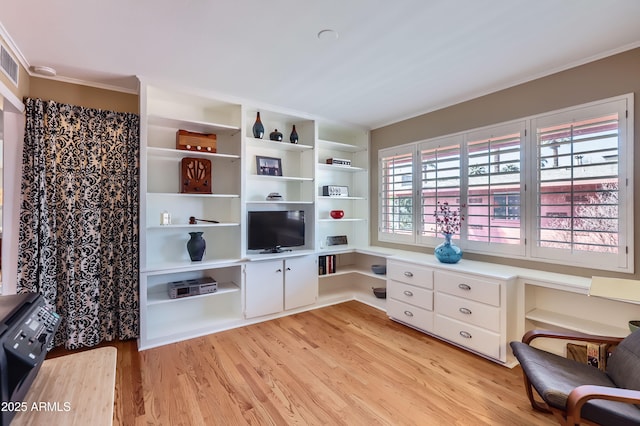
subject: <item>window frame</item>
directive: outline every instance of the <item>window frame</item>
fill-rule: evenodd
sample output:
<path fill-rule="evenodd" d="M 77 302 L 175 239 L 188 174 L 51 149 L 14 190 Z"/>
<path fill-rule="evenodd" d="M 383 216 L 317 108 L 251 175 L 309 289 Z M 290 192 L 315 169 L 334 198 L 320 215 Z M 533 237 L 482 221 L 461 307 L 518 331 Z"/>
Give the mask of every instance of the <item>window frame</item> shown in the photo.
<path fill-rule="evenodd" d="M 463 225 L 465 242 L 463 247 L 466 251 L 519 258 L 526 256 L 526 234 L 527 208 L 525 188 L 526 188 L 527 164 L 525 160 L 525 154 L 527 143 L 527 121 L 521 119 L 470 130 L 465 133 L 465 148 L 467 159 L 469 143 L 487 139 L 495 139 L 499 140 L 507 134 L 520 134 L 519 150 L 520 180 L 518 192 L 520 196 L 520 221 L 517 227 L 519 235 L 520 244 L 510 244 L 487 241 L 481 241 L 469 240 L 467 229 L 468 223 Z M 487 220 L 493 221 L 493 210 L 489 208 Z M 465 195 L 468 199 L 468 182 L 465 182 Z M 489 185 L 495 191 L 500 185 Z M 464 178 L 469 179 L 468 168 Z M 498 175 L 489 171 L 488 176 Z M 488 202 L 492 203 L 492 194 Z M 513 221 L 508 222 L 511 226 Z M 497 225 L 492 228 L 499 228 Z M 468 208 L 466 212 L 468 218 Z"/>
<path fill-rule="evenodd" d="M 416 144 L 414 143 L 381 150 L 378 153 L 378 240 L 381 241 L 408 244 L 416 244 L 416 199 L 415 195 L 416 169 Z M 411 167 L 412 173 L 411 188 L 407 190 L 411 195 L 413 201 L 412 222 L 412 231 L 411 235 L 399 232 L 387 232 L 386 228 L 383 224 L 384 214 L 383 204 L 386 199 L 384 187 L 383 163 L 386 158 L 404 156 L 411 155 Z M 405 181 L 402 177 L 400 184 L 404 185 Z"/>
<path fill-rule="evenodd" d="M 422 231 L 425 226 L 424 217 L 422 213 L 424 205 L 422 182 L 423 182 L 422 157 L 423 152 L 429 150 L 438 150 L 441 148 L 449 148 L 458 144 L 459 156 L 459 170 L 463 170 L 466 166 L 465 156 L 463 149 L 464 140 L 462 135 L 452 135 L 420 142 L 417 146 L 416 161 L 419 172 L 414 175 L 417 180 L 414 185 L 416 191 L 417 197 L 416 201 L 418 205 L 417 217 L 418 223 L 416 239 L 419 244 L 426 245 L 437 245 L 442 242 L 443 235 L 439 234 L 435 236 L 424 235 Z M 458 200 L 464 199 L 463 190 L 465 183 L 461 174 L 459 187 Z M 452 235 L 452 239 L 454 239 L 456 244 L 460 244 L 464 241 L 463 234 Z M 436 195 L 435 203 L 432 208 L 434 212 L 438 202 L 444 202 L 449 197 L 443 196 L 443 201 Z M 456 208 L 461 204 L 465 204 L 458 201 L 458 203 L 450 204 L 452 208 Z M 425 215 L 429 215 L 429 211 L 425 211 Z M 462 213 L 465 210 L 461 209 Z"/>
<path fill-rule="evenodd" d="M 634 272 L 633 171 L 633 95 L 629 94 L 537 115 L 531 118 L 530 125 L 531 143 L 528 144 L 528 154 L 532 172 L 529 200 L 533 207 L 532 219 L 528 224 L 528 232 L 530 244 L 529 255 L 532 260 L 622 272 Z M 537 200 L 540 195 L 539 189 L 540 159 L 538 152 L 538 142 L 537 129 L 545 127 L 601 117 L 612 112 L 618 112 L 618 224 L 618 254 L 610 253 L 579 251 L 546 247 L 541 247 L 538 236 L 539 224 L 537 219 L 539 215 L 539 204 Z"/>

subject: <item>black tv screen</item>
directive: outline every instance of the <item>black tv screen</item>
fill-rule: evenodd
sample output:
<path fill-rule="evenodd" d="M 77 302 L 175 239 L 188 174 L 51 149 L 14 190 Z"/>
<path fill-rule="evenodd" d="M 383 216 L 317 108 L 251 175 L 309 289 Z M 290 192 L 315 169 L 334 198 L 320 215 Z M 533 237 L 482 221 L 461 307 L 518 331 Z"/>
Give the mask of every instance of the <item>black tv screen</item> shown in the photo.
<path fill-rule="evenodd" d="M 248 211 L 248 250 L 265 250 L 269 252 L 278 252 L 281 247 L 296 247 L 305 245 L 305 219 L 303 210 L 290 210 L 286 211 Z"/>

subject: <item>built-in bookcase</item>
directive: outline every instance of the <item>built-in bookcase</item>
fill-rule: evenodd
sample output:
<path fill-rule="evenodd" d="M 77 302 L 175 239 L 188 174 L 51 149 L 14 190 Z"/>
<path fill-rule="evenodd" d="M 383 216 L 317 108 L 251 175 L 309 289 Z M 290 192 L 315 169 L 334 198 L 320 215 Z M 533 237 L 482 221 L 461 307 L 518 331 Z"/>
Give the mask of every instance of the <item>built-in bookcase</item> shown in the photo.
<path fill-rule="evenodd" d="M 366 207 L 368 195 L 368 132 L 347 126 L 328 124 L 305 115 L 230 101 L 223 96 L 212 96 L 185 88 L 175 88 L 142 80 L 140 88 L 141 141 L 140 295 L 141 303 L 141 333 L 139 347 L 143 349 L 225 329 L 256 321 L 255 295 L 246 293 L 257 286 L 248 282 L 261 262 L 266 268 L 276 264 L 284 268 L 284 311 L 310 309 L 318 306 L 317 251 L 325 247 L 327 235 L 346 235 L 351 246 L 368 243 L 368 211 Z M 258 210 L 305 210 L 305 245 L 279 257 L 261 255 L 247 251 L 247 212 Z M 182 193 L 180 163 L 187 156 L 212 161 L 212 194 Z M 209 277 L 218 281 L 216 293 L 173 299 L 169 297 L 168 286 L 170 282 Z M 176 134 L 179 130 L 216 135 L 216 151 L 210 152 L 176 149 Z M 190 232 L 202 232 L 207 245 L 203 261 L 190 261 L 186 247 Z M 342 200 L 321 196 L 321 185 L 346 185 L 352 193 Z M 325 165 L 324 157 L 347 158 L 353 163 L 349 168 Z M 254 138 L 252 128 L 259 110 L 265 130 L 263 139 Z M 277 171 L 260 172 L 258 158 L 276 160 Z M 342 208 L 348 215 L 340 222 L 330 221 L 328 211 Z M 283 134 L 282 141 L 271 141 L 268 135 L 276 129 Z M 291 143 L 288 138 L 295 124 L 299 143 Z M 164 224 L 160 217 L 165 211 L 171 215 L 171 224 Z M 298 274 L 291 271 L 304 259 L 315 266 L 296 267 Z M 190 217 L 214 222 L 190 223 Z M 343 294 L 345 289 L 337 289 L 335 294 Z M 269 193 L 281 196 L 269 198 Z M 247 270 L 248 263 L 256 264 Z M 271 316 L 282 315 L 272 311 Z"/>
<path fill-rule="evenodd" d="M 369 242 L 369 137 L 368 132 L 352 128 L 329 123 L 319 123 L 316 153 L 316 161 L 317 177 L 315 190 L 317 207 L 317 224 L 318 246 L 320 250 L 335 248 L 328 245 L 327 237 L 336 236 L 346 236 L 349 246 L 367 246 Z M 338 186 L 346 189 L 346 195 L 335 196 L 326 194 L 323 190 L 327 186 Z M 333 219 L 329 213 L 333 210 L 344 210 L 344 216 L 340 219 Z M 328 164 L 328 160 L 344 160 L 348 165 Z"/>
<path fill-rule="evenodd" d="M 141 112 L 141 189 L 140 248 L 141 325 L 140 348 L 146 348 L 231 326 L 242 319 L 241 268 L 238 263 L 241 258 L 241 182 L 242 170 L 241 147 L 241 105 L 210 99 L 194 93 L 164 88 L 142 83 L 140 92 Z M 212 165 L 212 194 L 182 193 L 180 163 L 186 156 L 210 160 Z M 168 291 L 169 282 L 210 276 L 218 282 L 219 288 L 215 293 L 188 298 L 170 299 Z M 176 134 L 179 130 L 216 135 L 217 143 L 216 152 L 176 150 Z M 191 232 L 202 232 L 207 246 L 202 262 L 192 262 L 185 247 Z M 167 211 L 171 217 L 171 224 L 162 224 L 161 215 Z M 190 217 L 215 221 L 190 224 Z"/>

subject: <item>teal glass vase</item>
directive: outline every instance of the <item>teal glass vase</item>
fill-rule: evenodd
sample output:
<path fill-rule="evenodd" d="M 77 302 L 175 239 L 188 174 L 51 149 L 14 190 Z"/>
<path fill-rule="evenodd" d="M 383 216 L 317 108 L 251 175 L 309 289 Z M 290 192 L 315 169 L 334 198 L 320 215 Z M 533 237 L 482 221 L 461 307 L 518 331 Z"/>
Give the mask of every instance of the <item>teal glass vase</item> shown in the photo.
<path fill-rule="evenodd" d="M 454 264 L 461 260 L 463 254 L 462 250 L 451 241 L 452 234 L 448 234 L 444 233 L 445 241 L 440 244 L 435 248 L 434 253 L 435 257 L 442 263 Z"/>

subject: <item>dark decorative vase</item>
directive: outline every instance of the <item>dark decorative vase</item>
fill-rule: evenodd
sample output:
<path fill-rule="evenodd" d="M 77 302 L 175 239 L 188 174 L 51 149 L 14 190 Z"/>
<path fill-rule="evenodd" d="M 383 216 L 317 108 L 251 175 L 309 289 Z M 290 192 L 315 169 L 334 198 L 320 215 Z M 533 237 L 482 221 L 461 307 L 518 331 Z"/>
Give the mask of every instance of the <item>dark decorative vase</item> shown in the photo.
<path fill-rule="evenodd" d="M 434 255 L 440 262 L 444 263 L 453 264 L 458 262 L 462 257 L 463 253 L 461 249 L 457 246 L 451 242 L 451 238 L 452 234 L 443 234 L 445 238 L 445 241 L 436 247 L 434 251 Z"/>
<path fill-rule="evenodd" d="M 296 144 L 297 144 L 299 139 L 298 136 L 295 125 L 293 125 L 292 131 L 289 138 L 291 143 Z"/>
<path fill-rule="evenodd" d="M 206 249 L 206 243 L 202 236 L 203 232 L 189 232 L 191 237 L 187 244 L 187 250 L 189 254 L 191 261 L 201 261 L 204 253 Z"/>
<path fill-rule="evenodd" d="M 275 141 L 282 141 L 283 137 L 282 133 L 275 129 L 274 131 L 270 133 L 270 140 Z"/>
<path fill-rule="evenodd" d="M 252 129 L 254 138 L 257 138 L 262 139 L 264 135 L 264 127 L 261 121 L 260 114 L 260 112 L 257 112 L 257 117 Z"/>

